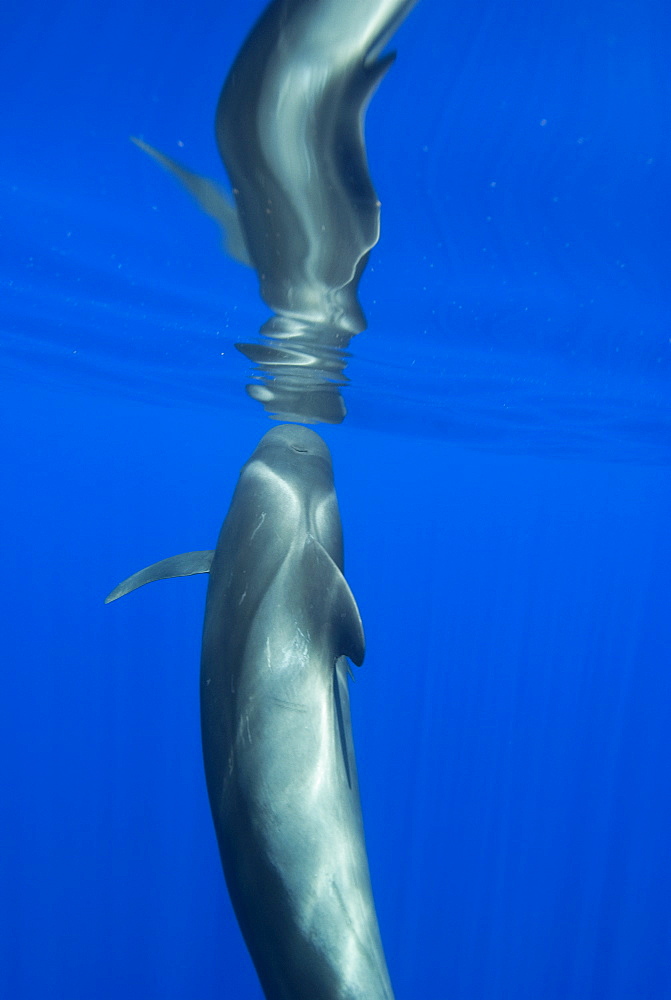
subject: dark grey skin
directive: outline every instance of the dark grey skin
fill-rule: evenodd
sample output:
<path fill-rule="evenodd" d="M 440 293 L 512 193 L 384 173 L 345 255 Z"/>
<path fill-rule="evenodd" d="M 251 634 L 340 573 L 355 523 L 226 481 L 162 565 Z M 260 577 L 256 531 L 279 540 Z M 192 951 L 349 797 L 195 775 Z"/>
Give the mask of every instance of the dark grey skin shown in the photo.
<path fill-rule="evenodd" d="M 236 915 L 268 1000 L 393 1000 L 371 890 L 351 729 L 346 656 L 359 666 L 365 653 L 361 617 L 343 574 L 342 533 L 329 451 L 319 435 L 303 427 L 284 425 L 269 430 L 244 466 L 214 552 L 188 553 L 141 571 L 110 594 L 110 601 L 153 579 L 210 571 L 204 626 L 201 667 L 201 713 L 203 750 L 208 790 L 224 871 Z"/>

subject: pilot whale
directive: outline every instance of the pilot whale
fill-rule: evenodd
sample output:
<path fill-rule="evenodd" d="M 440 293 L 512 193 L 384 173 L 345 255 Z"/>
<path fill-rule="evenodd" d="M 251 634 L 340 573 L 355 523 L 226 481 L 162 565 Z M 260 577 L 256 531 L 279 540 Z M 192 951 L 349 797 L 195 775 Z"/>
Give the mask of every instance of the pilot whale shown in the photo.
<path fill-rule="evenodd" d="M 366 852 L 350 718 L 347 657 L 360 666 L 365 646 L 361 616 L 343 573 L 343 539 L 330 454 L 319 434 L 298 425 L 281 425 L 267 432 L 243 468 L 215 550 L 194 552 L 164 560 L 130 577 L 109 595 L 108 602 L 152 580 L 209 571 L 201 660 L 201 725 L 207 786 L 225 877 L 238 920 L 267 1000 L 393 1000 L 373 900 Z"/>

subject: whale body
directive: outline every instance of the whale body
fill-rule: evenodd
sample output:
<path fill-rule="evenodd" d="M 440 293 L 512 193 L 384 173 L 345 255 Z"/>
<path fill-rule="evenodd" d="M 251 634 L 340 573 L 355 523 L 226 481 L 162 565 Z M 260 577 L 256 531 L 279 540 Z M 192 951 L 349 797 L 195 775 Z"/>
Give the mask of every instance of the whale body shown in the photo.
<path fill-rule="evenodd" d="M 109 595 L 108 602 L 154 579 L 209 571 L 201 663 L 201 725 L 207 787 L 225 876 L 237 918 L 267 1000 L 394 1000 L 373 902 L 364 836 L 350 717 L 347 657 L 360 666 L 365 648 L 361 617 L 343 573 L 343 541 L 330 454 L 321 437 L 303 426 L 281 425 L 267 432 L 243 468 L 215 550 L 180 555 L 135 574 Z"/>

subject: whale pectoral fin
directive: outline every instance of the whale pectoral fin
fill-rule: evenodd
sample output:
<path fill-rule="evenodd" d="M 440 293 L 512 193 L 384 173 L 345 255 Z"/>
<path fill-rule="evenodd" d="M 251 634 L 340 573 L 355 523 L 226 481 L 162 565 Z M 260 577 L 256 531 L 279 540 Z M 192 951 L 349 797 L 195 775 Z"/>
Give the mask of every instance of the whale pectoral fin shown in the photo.
<path fill-rule="evenodd" d="M 232 257 L 247 266 L 251 265 L 236 208 L 219 185 L 187 169 L 174 160 L 133 135 L 130 140 L 176 177 L 191 194 L 204 212 L 216 220 L 222 228 L 226 252 Z"/>
<path fill-rule="evenodd" d="M 106 604 L 111 602 L 148 583 L 163 579 L 200 574 L 209 572 L 215 550 L 200 550 L 181 554 L 157 562 L 132 575 L 117 586 L 105 599 Z"/>
<path fill-rule="evenodd" d="M 336 657 L 343 655 L 348 657 L 357 667 L 362 665 L 365 653 L 365 640 L 361 616 L 354 597 L 341 571 L 323 546 L 313 536 L 307 535 L 303 553 L 306 576 L 318 601 L 326 605 L 328 622 L 331 628 Z"/>
<path fill-rule="evenodd" d="M 332 596 L 333 604 L 332 608 L 334 627 L 337 623 L 338 647 L 339 655 L 345 655 L 357 666 L 361 667 L 365 654 L 365 639 L 361 616 L 354 597 L 341 571 L 333 564 L 338 574 L 335 592 Z"/>

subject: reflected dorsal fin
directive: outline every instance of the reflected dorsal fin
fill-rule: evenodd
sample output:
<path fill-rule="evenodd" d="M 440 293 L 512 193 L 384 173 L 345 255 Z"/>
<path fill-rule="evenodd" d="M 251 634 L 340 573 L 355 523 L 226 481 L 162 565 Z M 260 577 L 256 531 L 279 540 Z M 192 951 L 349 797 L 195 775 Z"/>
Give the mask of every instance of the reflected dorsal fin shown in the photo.
<path fill-rule="evenodd" d="M 164 579 L 207 573 L 209 572 L 215 550 L 200 550 L 181 554 L 157 562 L 132 575 L 117 586 L 105 599 L 106 604 L 111 602 L 148 583 Z"/>

